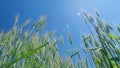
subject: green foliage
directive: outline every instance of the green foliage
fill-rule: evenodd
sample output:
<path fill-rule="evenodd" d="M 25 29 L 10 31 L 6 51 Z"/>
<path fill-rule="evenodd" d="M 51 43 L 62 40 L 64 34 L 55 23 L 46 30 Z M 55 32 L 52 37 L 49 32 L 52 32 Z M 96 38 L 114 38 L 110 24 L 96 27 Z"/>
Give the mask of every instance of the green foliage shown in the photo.
<path fill-rule="evenodd" d="M 120 48 L 119 50 L 120 41 L 119 41 L 120 39 L 117 33 L 117 32 L 114 32 L 112 27 L 107 23 L 101 20 L 100 17 L 99 13 L 97 11 L 96 14 L 94 17 L 90 15 L 85 12 L 83 12 L 85 19 L 84 19 L 87 26 L 88 24 L 88 27 L 90 31 L 90 36 L 88 33 L 88 36 L 83 35 L 85 34 L 80 35 L 82 36 L 82 39 L 84 43 L 83 47 L 84 46 L 81 51 L 81 52 L 83 51 L 85 56 L 88 56 L 86 57 L 80 58 L 82 57 L 78 51 L 77 51 L 71 55 L 71 59 L 76 55 L 78 54 L 78 58 L 79 60 L 77 65 L 75 65 L 79 68 L 92 68 L 90 67 L 95 68 L 93 67 L 98 68 L 119 68 L 120 66 Z M 118 27 L 117 26 L 118 33 L 119 31 L 120 33 L 120 28 Z M 92 31 L 95 30 L 95 32 Z"/>
<path fill-rule="evenodd" d="M 89 64 L 91 63 L 91 64 L 95 65 L 96 68 L 118 68 L 120 67 L 119 60 L 120 55 L 119 50 L 120 50 L 118 46 L 116 45 L 119 45 L 119 41 L 120 39 L 118 35 L 119 34 L 114 33 L 117 35 L 113 35 L 113 34 L 109 32 L 113 31 L 114 32 L 112 27 L 107 23 L 106 23 L 100 19 L 100 14 L 99 16 L 98 12 L 96 12 L 96 16 L 94 17 L 91 16 L 85 12 L 84 13 L 87 24 L 89 27 L 90 30 L 91 28 L 93 27 L 92 31 L 93 30 L 95 30 L 95 32 L 92 32 L 91 29 L 91 35 L 86 36 L 82 35 L 83 41 L 86 48 L 87 49 L 88 49 L 86 53 L 83 54 L 89 55 L 89 59 L 88 57 L 86 61 L 89 61 Z M 92 41 L 90 42 L 89 43 L 89 38 Z M 93 25 L 91 26 L 89 26 L 89 24 Z M 88 64 L 88 68 L 90 67 L 90 64 L 89 66 Z M 117 28 L 118 30 L 119 32 L 119 28 Z M 115 56 L 118 58 L 113 57 Z M 92 36 L 92 37 L 89 36 L 93 35 Z M 97 36 L 97 38 L 94 37 Z M 93 43 L 94 41 L 94 45 Z M 92 61 L 91 59 L 92 57 Z"/>
<path fill-rule="evenodd" d="M 30 29 L 28 31 L 24 31 L 23 28 L 27 27 L 27 26 L 30 22 L 30 20 L 26 20 L 21 27 L 18 28 L 18 15 L 15 19 L 15 21 L 14 25 L 12 29 L 5 33 L 4 32 L 0 32 L 0 68 L 64 68 L 69 67 L 73 64 L 70 62 L 66 61 L 62 60 L 62 59 L 59 55 L 58 51 L 57 42 L 62 41 L 63 43 L 62 39 L 59 39 L 53 38 L 55 32 L 53 31 L 49 32 L 51 33 L 42 34 L 41 31 L 43 28 L 45 24 L 45 19 L 46 18 L 42 17 L 36 22 L 32 25 L 32 28 L 28 28 Z"/>
<path fill-rule="evenodd" d="M 42 17 L 36 22 L 31 26 L 33 27 L 28 29 L 30 30 L 26 31 L 22 30 L 30 23 L 30 20 L 26 20 L 22 26 L 18 28 L 18 15 L 15 19 L 15 22 L 13 28 L 7 32 L 5 34 L 4 31 L 2 31 L 0 33 L 0 68 L 119 68 L 120 66 L 120 42 L 119 34 L 116 34 L 120 32 L 120 27 L 117 27 L 118 32 L 114 32 L 112 27 L 107 23 L 101 20 L 100 17 L 100 15 L 97 11 L 95 16 L 92 16 L 88 14 L 85 12 L 83 12 L 85 18 L 84 20 L 90 31 L 90 34 L 87 34 L 87 36 L 83 34 L 80 36 L 82 36 L 82 40 L 84 43 L 84 45 L 80 44 L 82 46 L 81 50 L 78 50 L 74 52 L 73 53 L 72 49 L 66 51 L 68 52 L 65 53 L 70 54 L 70 59 L 69 57 L 65 58 L 64 57 L 59 55 L 59 49 L 57 46 L 57 45 L 59 41 L 62 42 L 63 45 L 64 43 L 63 37 L 58 38 L 54 38 L 54 35 L 55 31 L 51 31 L 50 33 L 42 34 L 41 31 L 45 25 L 45 19 L 46 18 Z M 72 35 L 70 33 L 68 34 L 70 45 L 73 45 Z M 74 62 L 74 59 L 78 60 Z"/>

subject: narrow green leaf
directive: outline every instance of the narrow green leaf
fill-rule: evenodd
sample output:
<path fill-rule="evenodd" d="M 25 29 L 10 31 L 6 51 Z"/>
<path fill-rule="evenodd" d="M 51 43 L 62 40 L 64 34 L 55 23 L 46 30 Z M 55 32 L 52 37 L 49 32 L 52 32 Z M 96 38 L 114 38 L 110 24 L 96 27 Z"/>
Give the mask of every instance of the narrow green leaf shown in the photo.
<path fill-rule="evenodd" d="M 113 39 L 120 40 L 120 38 L 114 35 L 109 33 L 108 36 Z"/>
<path fill-rule="evenodd" d="M 120 27 L 117 27 L 117 29 L 120 33 Z"/>
<path fill-rule="evenodd" d="M 70 56 L 72 58 L 80 52 L 79 50 L 77 51 Z"/>
<path fill-rule="evenodd" d="M 72 46 L 72 37 L 70 33 L 69 34 L 69 41 Z"/>
<path fill-rule="evenodd" d="M 111 60 L 116 61 L 120 61 L 120 58 L 118 57 L 113 57 L 115 58 L 110 58 Z"/>
<path fill-rule="evenodd" d="M 102 48 L 97 47 L 95 48 L 87 48 L 90 50 L 101 50 Z"/>
<path fill-rule="evenodd" d="M 100 16 L 98 10 L 97 12 L 96 10 L 96 14 L 99 18 Z"/>

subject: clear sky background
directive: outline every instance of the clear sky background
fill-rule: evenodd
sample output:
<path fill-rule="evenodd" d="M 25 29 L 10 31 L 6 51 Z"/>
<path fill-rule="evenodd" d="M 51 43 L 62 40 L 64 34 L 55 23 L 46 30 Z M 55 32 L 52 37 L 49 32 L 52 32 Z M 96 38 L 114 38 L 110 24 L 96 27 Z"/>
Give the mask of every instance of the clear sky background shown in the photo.
<path fill-rule="evenodd" d="M 64 54 L 65 50 L 69 50 L 67 49 L 72 48 L 78 49 L 82 46 L 81 43 L 82 43 L 80 40 L 80 32 L 83 32 L 87 34 L 87 31 L 86 26 L 84 23 L 83 15 L 81 14 L 81 10 L 85 10 L 90 13 L 93 14 L 94 14 L 97 9 L 101 15 L 103 20 L 107 20 L 110 23 L 115 25 L 115 23 L 119 23 L 120 21 L 120 0 L 0 0 L 0 30 L 9 30 L 12 26 L 13 25 L 15 16 L 18 14 L 20 15 L 19 22 L 20 23 L 24 22 L 27 19 L 31 19 L 32 21 L 31 23 L 36 21 L 40 18 L 38 17 L 45 15 L 47 19 L 46 20 L 46 26 L 44 30 L 50 32 L 48 31 L 56 30 L 56 35 L 57 37 L 63 35 L 65 41 L 65 45 L 63 46 L 59 46 L 59 47 L 61 54 Z M 70 46 L 68 38 L 68 32 L 72 32 L 71 33 L 73 37 L 73 44 L 74 45 Z"/>

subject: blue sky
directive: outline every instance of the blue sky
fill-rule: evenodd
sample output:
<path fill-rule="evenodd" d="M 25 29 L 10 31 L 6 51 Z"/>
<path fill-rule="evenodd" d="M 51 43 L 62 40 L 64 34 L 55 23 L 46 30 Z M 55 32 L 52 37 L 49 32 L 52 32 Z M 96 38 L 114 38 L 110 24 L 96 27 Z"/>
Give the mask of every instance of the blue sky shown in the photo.
<path fill-rule="evenodd" d="M 9 30 L 12 26 L 13 25 L 15 16 L 18 14 L 20 15 L 19 22 L 20 23 L 24 22 L 26 19 L 30 19 L 33 21 L 30 23 L 34 22 L 40 18 L 38 17 L 45 15 L 47 19 L 46 20 L 46 24 L 45 31 L 49 31 L 48 32 L 52 30 L 56 30 L 56 36 L 60 36 L 63 35 L 65 42 L 64 48 L 63 46 L 59 46 L 61 51 L 64 51 L 72 47 L 70 46 L 69 42 L 68 37 L 68 32 L 72 32 L 71 33 L 73 37 L 73 44 L 72 48 L 76 48 L 81 47 L 80 34 L 80 32 L 85 32 L 87 35 L 87 29 L 85 25 L 83 20 L 84 20 L 82 15 L 80 11 L 83 10 L 85 10 L 90 13 L 93 14 L 95 13 L 95 10 L 98 10 L 100 14 L 101 15 L 103 20 L 107 20 L 108 22 L 112 24 L 119 23 L 120 21 L 120 9 L 119 5 L 120 1 L 118 0 L 83 0 L 0 0 L 0 30 Z M 64 54 L 63 52 L 62 54 Z"/>

